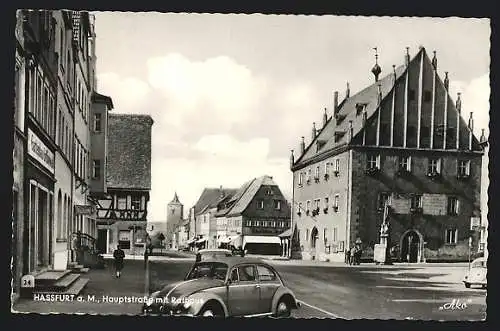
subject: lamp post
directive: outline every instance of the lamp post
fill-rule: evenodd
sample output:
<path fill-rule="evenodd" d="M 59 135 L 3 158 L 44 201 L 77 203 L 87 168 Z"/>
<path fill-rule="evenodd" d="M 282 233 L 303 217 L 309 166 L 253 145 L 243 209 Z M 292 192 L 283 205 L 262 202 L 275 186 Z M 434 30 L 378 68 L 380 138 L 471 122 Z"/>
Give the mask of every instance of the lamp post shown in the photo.
<path fill-rule="evenodd" d="M 471 250 L 472 242 L 472 238 L 473 237 L 469 236 L 468 245 L 468 267 L 470 272 L 471 266 Z"/>

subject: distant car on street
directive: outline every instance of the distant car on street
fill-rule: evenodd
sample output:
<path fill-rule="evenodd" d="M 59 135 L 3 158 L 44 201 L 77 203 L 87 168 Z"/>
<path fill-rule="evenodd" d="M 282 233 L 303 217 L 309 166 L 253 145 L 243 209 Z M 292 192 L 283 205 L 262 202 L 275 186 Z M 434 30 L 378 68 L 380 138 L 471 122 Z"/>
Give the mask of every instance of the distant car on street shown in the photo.
<path fill-rule="evenodd" d="M 232 252 L 230 250 L 224 249 L 203 249 L 199 251 L 198 251 L 196 255 L 196 260 L 197 262 L 202 261 L 209 259 L 217 259 L 223 257 L 229 257 L 233 256 Z"/>
<path fill-rule="evenodd" d="M 278 272 L 270 265 L 258 259 L 233 256 L 207 260 L 195 263 L 183 281 L 168 285 L 161 290 L 153 293 L 143 306 L 143 314 L 156 314 L 172 316 L 212 317 L 234 317 L 238 316 L 255 317 L 259 316 L 290 317 L 292 309 L 298 309 L 300 305 L 292 291 L 287 288 Z"/>
<path fill-rule="evenodd" d="M 463 282 L 466 288 L 470 288 L 472 284 L 473 285 L 477 285 L 483 288 L 487 288 L 487 261 L 485 257 L 481 257 L 474 260 L 471 264 L 471 266 L 464 277 Z"/>

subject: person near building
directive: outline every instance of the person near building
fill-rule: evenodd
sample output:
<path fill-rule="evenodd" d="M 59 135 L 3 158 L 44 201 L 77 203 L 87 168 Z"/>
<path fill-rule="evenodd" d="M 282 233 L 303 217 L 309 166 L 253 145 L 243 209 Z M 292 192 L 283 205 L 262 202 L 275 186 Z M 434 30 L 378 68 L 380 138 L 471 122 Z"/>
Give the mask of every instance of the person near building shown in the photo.
<path fill-rule="evenodd" d="M 124 251 L 120 248 L 120 245 L 117 245 L 117 247 L 113 254 L 115 267 L 116 274 L 116 278 L 120 278 L 121 276 L 121 272 L 123 268 L 125 255 Z"/>
<path fill-rule="evenodd" d="M 345 263 L 348 264 L 352 264 L 349 262 L 351 262 L 350 258 L 351 259 L 350 253 L 351 253 L 349 249 L 346 249 L 345 254 Z"/>

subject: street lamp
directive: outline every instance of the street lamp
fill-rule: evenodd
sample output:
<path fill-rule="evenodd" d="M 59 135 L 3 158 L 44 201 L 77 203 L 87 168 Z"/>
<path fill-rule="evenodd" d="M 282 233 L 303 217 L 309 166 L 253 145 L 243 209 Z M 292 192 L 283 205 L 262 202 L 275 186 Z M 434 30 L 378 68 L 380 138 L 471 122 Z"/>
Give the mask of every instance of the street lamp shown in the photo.
<path fill-rule="evenodd" d="M 471 266 L 471 250 L 472 242 L 472 238 L 473 237 L 469 236 L 468 245 L 468 267 L 470 272 Z"/>

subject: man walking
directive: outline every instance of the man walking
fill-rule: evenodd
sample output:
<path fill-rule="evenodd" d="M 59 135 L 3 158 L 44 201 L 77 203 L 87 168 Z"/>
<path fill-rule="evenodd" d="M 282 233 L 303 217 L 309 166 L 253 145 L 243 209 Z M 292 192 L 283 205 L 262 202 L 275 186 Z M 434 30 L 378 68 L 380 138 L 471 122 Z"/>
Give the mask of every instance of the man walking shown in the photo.
<path fill-rule="evenodd" d="M 119 245 L 118 245 L 116 250 L 115 250 L 113 254 L 115 266 L 116 274 L 116 278 L 120 278 L 121 274 L 121 270 L 123 269 L 123 266 L 125 254 L 123 250 L 121 249 Z"/>

